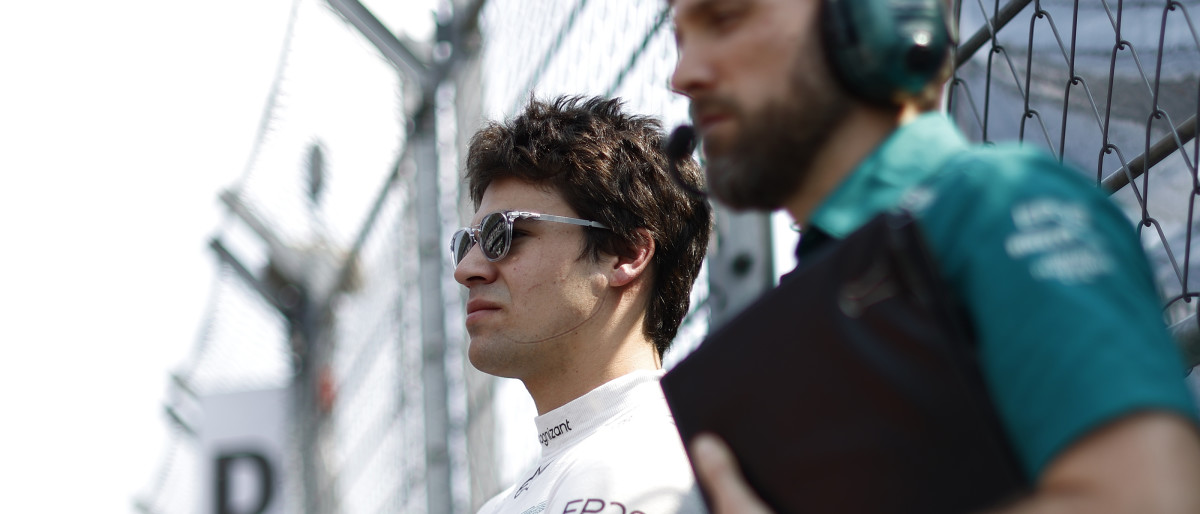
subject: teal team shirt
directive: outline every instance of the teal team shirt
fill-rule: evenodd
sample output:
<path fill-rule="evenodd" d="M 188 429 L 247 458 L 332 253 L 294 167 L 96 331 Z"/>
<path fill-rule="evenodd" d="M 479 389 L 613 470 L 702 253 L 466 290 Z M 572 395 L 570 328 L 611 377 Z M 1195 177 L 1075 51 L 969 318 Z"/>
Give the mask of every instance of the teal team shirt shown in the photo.
<path fill-rule="evenodd" d="M 944 278 L 966 308 L 974 326 L 982 370 L 1012 442 L 1030 477 L 1036 478 L 1054 455 L 1093 429 L 1122 415 L 1148 409 L 1172 411 L 1196 420 L 1195 408 L 1183 381 L 1183 364 L 1165 327 L 1150 268 L 1129 220 L 1093 184 L 1047 155 L 1017 146 L 972 147 L 945 115 L 930 112 L 899 128 L 836 189 L 812 215 L 796 254 L 802 259 L 813 250 L 812 239 L 845 237 L 879 213 L 901 206 L 915 214 Z"/>

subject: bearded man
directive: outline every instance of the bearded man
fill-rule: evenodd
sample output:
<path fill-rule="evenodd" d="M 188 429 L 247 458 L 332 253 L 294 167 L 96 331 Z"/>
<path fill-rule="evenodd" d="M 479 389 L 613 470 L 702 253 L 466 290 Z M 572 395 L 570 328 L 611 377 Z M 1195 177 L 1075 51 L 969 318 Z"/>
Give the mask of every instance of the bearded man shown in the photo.
<path fill-rule="evenodd" d="M 706 155 L 709 190 L 719 200 L 736 209 L 785 209 L 802 229 L 798 266 L 857 230 L 877 214 L 903 206 L 913 214 L 930 247 L 942 279 L 964 306 L 978 343 L 977 355 L 988 393 L 1033 490 L 1024 499 L 999 507 L 1001 512 L 1200 512 L 1200 449 L 1195 408 L 1182 382 L 1182 363 L 1164 325 L 1148 262 L 1126 218 L 1098 189 L 1048 155 L 1015 146 L 972 148 L 948 118 L 935 110 L 950 67 L 948 33 L 940 0 L 893 2 L 870 0 L 673 0 L 674 22 L 679 54 L 671 85 L 691 100 L 693 118 Z M 717 513 L 766 512 L 766 508 L 741 479 L 735 455 L 716 437 L 703 435 L 689 442 L 694 465 Z M 862 25 L 861 11 L 883 22 Z"/>

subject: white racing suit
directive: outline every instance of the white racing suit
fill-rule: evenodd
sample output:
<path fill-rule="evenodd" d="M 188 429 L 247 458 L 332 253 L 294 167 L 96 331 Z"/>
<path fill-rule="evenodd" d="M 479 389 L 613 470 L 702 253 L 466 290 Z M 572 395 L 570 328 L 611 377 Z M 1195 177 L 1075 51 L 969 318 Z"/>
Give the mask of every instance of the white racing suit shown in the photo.
<path fill-rule="evenodd" d="M 637 371 L 613 380 L 562 406 L 535 419 L 542 452 L 535 468 L 522 476 L 516 484 L 487 502 L 479 512 L 483 514 L 661 514 L 705 512 L 692 471 L 659 384 L 663 371 Z"/>

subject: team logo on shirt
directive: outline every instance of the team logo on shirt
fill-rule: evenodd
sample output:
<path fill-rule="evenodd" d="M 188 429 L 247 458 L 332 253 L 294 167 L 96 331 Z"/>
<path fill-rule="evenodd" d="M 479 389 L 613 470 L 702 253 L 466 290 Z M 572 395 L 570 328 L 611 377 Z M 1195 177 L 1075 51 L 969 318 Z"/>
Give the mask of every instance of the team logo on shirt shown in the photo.
<path fill-rule="evenodd" d="M 537 477 L 541 474 L 544 468 L 543 466 L 539 466 L 533 474 L 533 475 L 526 480 L 516 491 L 513 497 L 515 499 L 521 495 L 524 492 L 528 490 L 531 482 Z M 549 463 L 545 464 L 548 466 Z"/>
<path fill-rule="evenodd" d="M 1103 241 L 1096 232 L 1088 211 L 1083 205 L 1052 198 L 1038 198 L 1015 206 L 1011 212 L 1015 230 L 1007 237 L 1004 248 L 1012 259 L 1026 259 L 1030 264 L 1030 274 L 1038 280 L 1054 280 L 1068 284 L 1089 282 L 1112 271 L 1115 267 L 1103 245 Z"/>
<path fill-rule="evenodd" d="M 565 433 L 571 431 L 570 423 L 569 420 L 565 420 L 564 422 L 550 428 L 539 435 L 539 440 L 543 446 L 549 446 L 549 442 L 554 439 L 561 436 Z"/>

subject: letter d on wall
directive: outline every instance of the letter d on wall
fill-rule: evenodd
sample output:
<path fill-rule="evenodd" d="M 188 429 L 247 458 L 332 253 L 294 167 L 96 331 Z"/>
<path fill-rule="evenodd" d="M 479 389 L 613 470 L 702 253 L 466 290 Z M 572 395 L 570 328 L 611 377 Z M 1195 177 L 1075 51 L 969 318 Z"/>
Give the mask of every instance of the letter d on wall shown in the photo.
<path fill-rule="evenodd" d="M 287 407 L 292 396 L 287 388 L 266 390 L 243 391 L 208 395 L 200 398 L 202 422 L 198 431 L 201 456 L 196 462 L 203 491 L 199 494 L 196 512 L 203 514 L 288 514 L 301 511 L 300 500 L 287 492 L 296 490 L 294 477 L 286 464 L 288 452 Z"/>
<path fill-rule="evenodd" d="M 215 464 L 215 493 L 214 504 L 216 514 L 263 514 L 270 504 L 274 494 L 273 472 L 269 461 L 261 454 L 250 452 L 240 452 L 218 455 Z M 249 502 L 254 507 L 244 510 L 235 510 L 233 488 L 235 481 L 233 477 L 236 467 L 252 466 L 258 491 L 255 502 Z M 238 494 L 239 499 L 243 499 L 245 494 Z"/>

